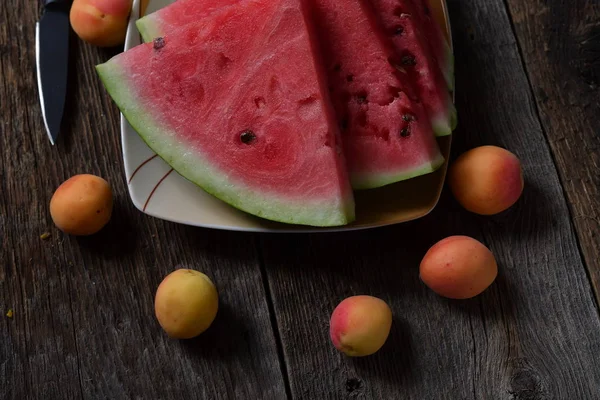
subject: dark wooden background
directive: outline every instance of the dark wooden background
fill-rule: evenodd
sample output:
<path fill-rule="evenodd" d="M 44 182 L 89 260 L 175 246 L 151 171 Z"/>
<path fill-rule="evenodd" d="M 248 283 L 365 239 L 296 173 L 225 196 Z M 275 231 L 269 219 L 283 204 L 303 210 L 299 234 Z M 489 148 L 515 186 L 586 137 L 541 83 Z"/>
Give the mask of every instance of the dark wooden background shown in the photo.
<path fill-rule="evenodd" d="M 4 0 L 0 1 L 0 313 L 0 399 L 319 399 L 600 399 L 600 321 L 597 301 L 600 289 L 600 3 L 596 0 L 449 0 L 456 57 L 457 106 L 460 122 L 454 140 L 453 155 L 482 144 L 502 145 L 517 154 L 523 162 L 527 189 L 518 204 L 503 215 L 485 218 L 466 213 L 446 191 L 436 211 L 419 221 L 367 232 L 288 236 L 220 232 L 166 223 L 139 213 L 128 200 L 121 158 L 117 110 L 102 87 L 93 67 L 116 53 L 119 49 L 101 50 L 72 39 L 72 73 L 63 135 L 57 147 L 51 147 L 44 133 L 35 78 L 34 28 L 40 9 L 36 1 Z M 500 267 L 498 279 L 483 295 L 468 301 L 448 301 L 433 294 L 418 280 L 418 263 L 430 244 L 450 234 L 467 234 L 479 239 L 494 251 Z M 170 340 L 162 333 L 153 315 L 153 294 L 162 278 L 179 265 L 204 270 L 218 285 L 222 305 L 214 325 L 202 337 L 187 341 Z M 107 228 L 93 238 L 76 238 L 63 235 L 52 226 L 47 206 L 54 189 L 69 176 L 83 172 L 101 175 L 110 181 L 117 195 L 114 216 Z M 357 359 L 345 358 L 333 348 L 328 339 L 328 318 L 335 305 L 346 296 L 363 293 L 379 296 L 391 304 L 394 316 L 393 330 L 384 348 L 374 356 Z M 46 241 L 39 238 L 46 230 L 52 234 Z M 3 316 L 13 308 L 13 319 Z"/>

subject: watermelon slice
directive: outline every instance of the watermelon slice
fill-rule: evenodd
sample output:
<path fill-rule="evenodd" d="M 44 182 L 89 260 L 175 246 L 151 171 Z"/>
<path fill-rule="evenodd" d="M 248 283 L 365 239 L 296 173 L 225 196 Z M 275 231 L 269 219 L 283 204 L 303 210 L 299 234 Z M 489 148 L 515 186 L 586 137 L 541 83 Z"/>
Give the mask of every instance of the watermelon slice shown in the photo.
<path fill-rule="evenodd" d="M 445 79 L 433 55 L 425 33 L 423 21 L 412 0 L 369 0 L 387 34 L 391 39 L 400 57 L 401 64 L 397 67 L 407 74 L 409 78 L 414 84 L 419 98 L 422 102 L 430 118 L 436 136 L 443 136 L 450 135 L 456 126 L 457 120 L 456 111 L 450 94 L 447 89 Z M 420 8 L 423 8 L 422 0 L 419 0 Z"/>
<path fill-rule="evenodd" d="M 141 18 L 136 21 L 136 26 L 141 35 L 144 42 L 152 41 L 154 38 L 164 36 L 181 27 L 190 23 L 197 23 L 211 13 L 221 8 L 233 5 L 243 0 L 178 0 L 148 15 Z"/>
<path fill-rule="evenodd" d="M 183 176 L 229 204 L 254 215 L 281 222 L 316 226 L 333 226 L 346 224 L 354 220 L 354 202 L 343 155 L 339 148 L 339 131 L 328 96 L 324 73 L 315 53 L 304 11 L 297 0 L 252 0 L 212 13 L 197 24 L 189 24 L 149 43 L 143 44 L 116 56 L 96 67 L 107 90 L 130 123 L 151 148 Z"/>
<path fill-rule="evenodd" d="M 431 124 L 423 106 L 418 100 L 414 89 L 408 76 L 393 66 L 400 65 L 400 60 L 382 29 L 371 8 L 361 0 L 342 1 L 336 0 L 309 0 L 320 40 L 321 51 L 328 74 L 328 80 L 337 117 L 341 124 L 343 142 L 352 184 L 355 189 L 374 188 L 435 171 L 444 161 L 433 132 Z"/>
<path fill-rule="evenodd" d="M 359 189 L 377 187 L 434 171 L 444 162 L 435 141 L 421 136 L 419 132 L 432 130 L 424 121 L 429 116 L 435 134 L 439 136 L 450 134 L 455 125 L 456 113 L 449 94 L 443 88 L 445 84 L 433 80 L 436 76 L 432 74 L 422 76 L 415 72 L 402 78 L 385 60 L 396 58 L 399 64 L 402 60 L 388 44 L 372 12 L 365 8 L 360 0 L 351 0 L 338 6 L 346 11 L 334 21 L 327 21 L 326 25 L 341 27 L 336 34 L 337 39 L 331 38 L 331 32 L 321 29 L 322 40 L 329 40 L 332 47 L 353 61 L 358 70 L 363 69 L 361 58 L 353 48 L 340 49 L 337 43 L 368 42 L 374 38 L 374 42 L 366 46 L 379 53 L 380 63 L 373 71 L 367 71 L 351 84 L 342 77 L 341 82 L 329 85 L 342 87 L 339 91 L 333 93 L 337 113 L 343 128 L 351 119 L 359 123 L 370 117 L 369 126 L 360 127 L 355 124 L 345 136 L 352 136 L 352 141 L 345 137 L 344 144 L 349 164 L 353 187 Z M 137 21 L 137 26 L 145 40 L 150 40 L 158 34 L 167 34 L 182 24 L 195 23 L 221 7 L 227 7 L 242 0 L 179 0 Z M 347 86 L 362 87 L 371 87 L 389 101 L 395 91 L 399 99 L 395 104 L 380 106 L 373 104 L 363 107 L 348 106 L 349 94 Z M 401 132 L 410 125 L 412 140 L 403 139 L 402 144 L 390 145 L 379 143 L 383 133 L 393 131 Z M 312 0 L 322 16 L 335 9 L 329 0 Z M 381 80 L 378 87 L 373 87 L 371 80 L 377 81 L 378 77 L 368 76 L 374 73 L 393 75 L 387 87 Z M 354 32 L 346 33 L 342 26 L 346 23 L 354 23 L 353 17 L 363 18 L 363 22 L 356 22 Z M 419 91 L 412 87 L 408 80 L 417 80 Z M 417 104 L 417 97 L 423 98 L 424 108 Z M 415 113 L 400 113 L 415 108 Z M 324 59 L 332 53 L 326 49 Z M 339 74 L 329 79 L 334 81 L 339 78 Z M 428 59 L 425 66 L 432 64 L 432 60 Z M 371 135 L 371 140 L 364 138 Z M 419 67 L 420 72 L 425 67 Z"/>
<path fill-rule="evenodd" d="M 432 13 L 432 9 L 430 0 L 408 0 L 412 2 L 416 11 L 415 16 L 418 22 L 422 27 L 428 42 L 431 47 L 433 55 L 436 60 L 441 71 L 445 78 L 449 90 L 454 92 L 454 84 L 455 80 L 454 73 L 454 56 L 450 45 L 443 31 L 439 21 Z"/>
<path fill-rule="evenodd" d="M 136 24 L 144 42 L 148 42 L 156 37 L 163 36 L 168 33 L 170 29 L 175 29 L 188 23 L 195 22 L 219 8 L 231 5 L 243 0 L 177 0 L 167 6 L 136 21 Z M 415 26 L 424 32 L 425 38 L 435 61 L 443 75 L 450 91 L 454 91 L 454 58 L 453 53 L 439 22 L 432 14 L 432 9 L 430 5 L 430 0 L 377 0 L 378 5 L 390 10 L 399 5 L 399 10 L 408 7 L 416 11 L 411 16 L 415 21 Z"/>

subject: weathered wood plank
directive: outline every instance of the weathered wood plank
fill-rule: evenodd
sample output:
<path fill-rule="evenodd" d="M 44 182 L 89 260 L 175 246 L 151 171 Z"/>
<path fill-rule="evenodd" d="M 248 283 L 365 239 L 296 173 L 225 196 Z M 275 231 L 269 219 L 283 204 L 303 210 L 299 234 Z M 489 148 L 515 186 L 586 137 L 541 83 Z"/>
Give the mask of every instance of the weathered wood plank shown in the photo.
<path fill-rule="evenodd" d="M 596 294 L 600 298 L 600 173 L 600 4 L 597 0 L 551 1 L 526 1 L 508 0 L 512 17 L 545 132 L 555 159 L 567 197 L 580 243 Z"/>
<path fill-rule="evenodd" d="M 263 252 L 293 396 L 304 399 L 337 398 L 417 399 L 594 398 L 600 393 L 600 323 L 557 173 L 543 135 L 504 4 L 499 0 L 449 1 L 456 46 L 459 127 L 454 140 L 454 154 L 482 144 L 496 144 L 514 151 L 523 161 L 527 189 L 516 207 L 500 216 L 484 218 L 467 213 L 446 192 L 436 210 L 426 218 L 407 224 L 368 232 L 303 236 L 262 236 Z M 435 296 L 418 279 L 418 263 L 430 245 L 450 234 L 468 234 L 485 242 L 495 254 L 500 266 L 498 281 L 480 297 L 467 301 L 448 301 Z M 390 302 L 394 315 L 394 327 L 387 345 L 376 355 L 362 359 L 348 359 L 335 351 L 328 338 L 328 318 L 339 301 L 353 294 L 372 294 Z"/>
<path fill-rule="evenodd" d="M 0 114 L 0 235 L 0 399 L 51 399 L 248 398 L 285 398 L 285 390 L 255 245 L 251 237 L 189 228 L 156 220 L 137 211 L 128 199 L 120 152 L 117 110 L 101 86 L 92 66 L 114 54 L 115 50 L 97 50 L 73 39 L 71 85 L 64 130 L 57 146 L 52 148 L 43 129 L 35 81 L 34 29 L 38 14 L 36 2 L 0 1 Z M 215 281 L 220 293 L 220 310 L 213 326 L 197 340 L 181 341 L 167 339 L 153 316 L 153 295 L 162 277 L 178 266 L 187 266 L 204 271 Z M 53 191 L 65 178 L 82 171 L 102 175 L 113 185 L 116 201 L 114 216 L 110 224 L 99 235 L 79 239 L 63 235 L 52 227 L 47 206 Z M 9 307 L 15 311 L 12 320 L 4 316 Z M 49 239 L 41 240 L 39 236 L 46 231 L 52 232 Z"/>
<path fill-rule="evenodd" d="M 29 398 L 80 398 L 82 394 L 78 373 L 76 340 L 73 334 L 68 285 L 61 268 L 55 263 L 51 251 L 52 242 L 44 242 L 39 237 L 46 229 L 47 216 L 41 200 L 49 176 L 35 172 L 42 163 L 36 150 L 45 138 L 42 129 L 39 110 L 36 104 L 34 44 L 33 29 L 38 10 L 36 2 L 1 2 L 0 7 L 0 71 L 0 94 L 2 115 L 0 126 L 1 176 L 0 216 L 2 269 L 0 273 L 0 338 L 0 372 L 2 379 L 0 398 L 24 399 Z M 5 316 L 9 309 L 15 310 L 12 320 Z M 51 152 L 46 148 L 48 161 L 52 160 Z"/>

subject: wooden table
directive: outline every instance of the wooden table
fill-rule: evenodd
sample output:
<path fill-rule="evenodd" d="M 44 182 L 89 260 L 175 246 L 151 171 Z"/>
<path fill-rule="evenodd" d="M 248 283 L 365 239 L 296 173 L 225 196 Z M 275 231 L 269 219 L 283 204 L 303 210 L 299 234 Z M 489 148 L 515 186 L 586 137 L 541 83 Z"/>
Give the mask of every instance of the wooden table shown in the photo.
<path fill-rule="evenodd" d="M 36 1 L 4 0 L 0 2 L 0 175 L 0 399 L 324 399 L 600 399 L 600 320 L 597 301 L 600 288 L 600 7 L 596 0 L 449 0 L 455 45 L 457 100 L 460 122 L 454 138 L 453 156 L 478 145 L 493 144 L 511 149 L 523 162 L 527 189 L 517 205 L 499 217 L 478 217 L 463 210 L 446 191 L 435 212 L 421 220 L 388 228 L 345 234 L 287 235 L 228 233 L 167 223 L 142 214 L 129 202 L 120 151 L 118 113 L 92 68 L 121 49 L 100 50 L 72 38 L 72 70 L 64 131 L 59 144 L 52 148 L 44 133 L 35 78 L 34 27 L 39 11 Z M 500 263 L 499 279 L 484 294 L 469 301 L 449 301 L 435 295 L 418 280 L 418 262 L 430 245 L 450 234 L 468 234 L 488 244 Z M 153 315 L 153 296 L 161 278 L 180 265 L 202 270 L 214 279 L 220 291 L 221 308 L 213 326 L 199 338 L 183 342 L 166 338 Z M 54 189 L 69 176 L 83 172 L 101 175 L 112 183 L 117 198 L 112 222 L 99 235 L 87 238 L 68 237 L 53 227 L 47 207 Z M 387 345 L 373 357 L 350 359 L 335 351 L 328 338 L 328 317 L 339 301 L 359 292 L 378 296 L 390 303 L 395 318 Z M 40 237 L 46 230 L 52 235 L 44 241 Z M 10 308 L 15 312 L 12 318 L 3 316 Z"/>

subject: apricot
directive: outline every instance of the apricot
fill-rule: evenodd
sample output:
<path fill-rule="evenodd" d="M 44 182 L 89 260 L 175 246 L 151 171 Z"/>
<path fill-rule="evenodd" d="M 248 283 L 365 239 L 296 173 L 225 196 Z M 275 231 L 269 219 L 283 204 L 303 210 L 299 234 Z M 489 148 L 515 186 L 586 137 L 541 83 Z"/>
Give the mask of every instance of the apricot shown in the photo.
<path fill-rule="evenodd" d="M 497 264 L 494 256 L 488 248 L 478 241 L 467 236 L 451 236 L 440 241 L 430 248 L 422 260 L 420 267 L 420 278 L 429 288 L 439 295 L 453 299 L 466 299 L 471 298 L 481 293 L 491 285 L 497 276 Z"/>
<path fill-rule="evenodd" d="M 123 44 L 125 39 L 129 16 L 132 4 L 132 0 L 74 0 L 70 12 L 70 22 L 73 29 L 78 36 L 83 40 L 93 45 L 101 47 L 109 47 Z"/>
<path fill-rule="evenodd" d="M 215 286 L 208 276 L 196 270 L 182 268 L 176 270 L 165 277 L 157 289 L 155 297 L 155 315 L 161 327 L 170 337 L 180 339 L 187 339 L 198 336 L 211 326 L 216 316 L 218 309 L 218 294 Z"/>
<path fill-rule="evenodd" d="M 390 332 L 392 321 L 392 313 L 387 303 L 378 298 L 365 295 L 348 297 L 336 307 L 330 318 L 330 337 L 335 347 L 340 351 L 349 356 L 366 356 L 375 353 L 384 345 Z"/>
<path fill-rule="evenodd" d="M 513 153 L 500 147 L 492 146 L 481 146 L 468 151 L 461 155 L 450 167 L 448 177 L 449 185 L 457 201 L 467 210 L 482 215 L 491 215 L 499 213 L 511 207 L 521 196 L 524 186 L 523 176 L 520 161 Z"/>
<path fill-rule="evenodd" d="M 107 181 L 100 177 L 89 174 L 80 174 L 72 177 L 61 184 L 54 193 L 50 202 L 50 214 L 55 225 L 65 233 L 73 235 L 91 235 L 102 229 L 110 220 L 113 207 L 113 196 L 111 188 Z"/>

